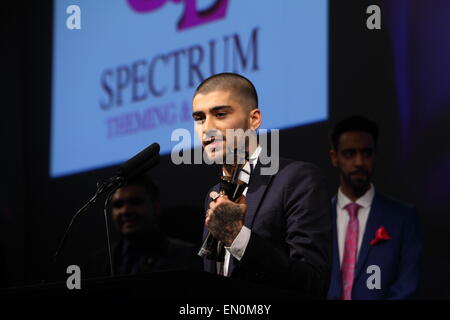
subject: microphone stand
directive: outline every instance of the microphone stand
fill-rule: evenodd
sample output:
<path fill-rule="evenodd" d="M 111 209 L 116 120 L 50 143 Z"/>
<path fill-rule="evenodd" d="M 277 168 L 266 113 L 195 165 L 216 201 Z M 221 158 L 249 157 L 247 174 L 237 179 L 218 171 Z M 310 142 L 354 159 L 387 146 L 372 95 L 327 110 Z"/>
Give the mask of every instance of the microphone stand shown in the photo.
<path fill-rule="evenodd" d="M 115 188 L 110 191 L 107 196 L 105 200 L 104 207 L 104 218 L 106 231 L 108 259 L 109 260 L 110 272 L 110 277 L 114 276 L 114 271 L 112 258 L 111 247 L 110 235 L 109 230 L 109 226 L 107 209 L 107 205 L 110 200 L 112 195 L 118 188 Z"/>
<path fill-rule="evenodd" d="M 149 170 L 158 164 L 160 160 L 160 156 L 159 153 L 160 147 L 158 143 L 154 143 L 149 146 L 120 166 L 117 175 L 111 178 L 105 179 L 97 182 L 97 190 L 90 200 L 77 211 L 72 218 L 53 257 L 53 263 L 56 263 L 56 261 L 66 243 L 67 238 L 74 222 L 79 215 L 87 211 L 98 199 L 102 195 L 106 193 L 107 195 L 104 206 L 104 213 L 106 230 L 108 253 L 108 258 L 110 266 L 110 272 L 112 277 L 114 274 L 109 231 L 109 227 L 107 213 L 107 206 L 112 194 L 129 180 Z"/>
<path fill-rule="evenodd" d="M 111 178 L 110 178 L 97 182 L 97 190 L 90 200 L 86 203 L 74 214 L 53 257 L 53 263 L 55 263 L 66 243 L 68 235 L 71 229 L 74 222 L 79 215 L 85 212 L 97 201 L 99 197 L 106 193 L 107 193 L 107 197 L 105 201 L 104 209 L 104 213 L 106 229 L 108 250 L 108 256 L 110 267 L 111 276 L 115 275 L 114 274 L 111 251 L 110 237 L 109 232 L 107 213 L 106 208 L 111 196 L 114 192 L 125 184 L 125 179 L 121 176 L 116 176 Z"/>

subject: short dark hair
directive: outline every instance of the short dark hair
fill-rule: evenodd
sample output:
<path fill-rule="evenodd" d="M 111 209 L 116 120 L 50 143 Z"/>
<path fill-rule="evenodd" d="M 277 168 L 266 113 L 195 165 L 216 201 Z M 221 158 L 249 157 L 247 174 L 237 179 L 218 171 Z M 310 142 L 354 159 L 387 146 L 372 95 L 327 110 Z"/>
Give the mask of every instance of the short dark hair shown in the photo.
<path fill-rule="evenodd" d="M 198 94 L 207 94 L 213 91 L 218 90 L 228 90 L 236 92 L 240 97 L 250 101 L 250 105 L 248 107 L 251 109 L 258 108 L 258 97 L 256 89 L 250 80 L 243 76 L 235 73 L 221 73 L 210 76 L 206 79 L 202 81 L 195 91 L 194 96 Z"/>
<path fill-rule="evenodd" d="M 146 174 L 143 174 L 131 179 L 127 182 L 125 186 L 136 185 L 143 186 L 146 190 L 147 194 L 151 197 L 152 201 L 152 202 L 159 201 L 160 197 L 160 193 L 159 189 L 157 185 L 150 175 Z"/>
<path fill-rule="evenodd" d="M 379 128 L 377 123 L 363 116 L 359 115 L 355 115 L 344 119 L 336 124 L 332 131 L 330 135 L 330 140 L 331 146 L 334 150 L 338 150 L 339 140 L 340 136 L 345 133 L 351 131 L 365 132 L 371 135 L 373 139 L 375 148 L 376 147 L 379 133 Z"/>

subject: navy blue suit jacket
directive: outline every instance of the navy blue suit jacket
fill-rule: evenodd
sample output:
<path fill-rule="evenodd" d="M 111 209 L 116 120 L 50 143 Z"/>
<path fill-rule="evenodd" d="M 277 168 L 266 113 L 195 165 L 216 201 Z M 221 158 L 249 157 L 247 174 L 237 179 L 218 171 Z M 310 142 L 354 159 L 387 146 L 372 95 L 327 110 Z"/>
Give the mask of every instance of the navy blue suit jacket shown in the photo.
<path fill-rule="evenodd" d="M 402 299 L 410 299 L 416 297 L 419 284 L 421 252 L 421 237 L 418 219 L 416 212 L 413 208 L 405 205 L 376 191 L 375 193 L 357 261 L 351 299 L 357 300 Z M 331 282 L 328 294 L 328 299 L 340 299 L 342 291 L 336 219 L 336 197 L 333 197 L 332 204 L 333 246 L 333 253 Z M 380 276 L 381 288 L 368 289 L 367 281 L 375 272 L 366 269 L 372 265 L 380 267 Z M 375 238 L 376 230 L 382 226 L 385 228 L 392 239 L 379 242 L 373 245 L 369 243 Z"/>
<path fill-rule="evenodd" d="M 261 163 L 258 162 L 251 174 L 246 199 L 248 207 L 245 217 L 245 225 L 251 229 L 251 236 L 243 258 L 239 261 L 232 256 L 229 273 L 232 277 L 299 292 L 299 296 L 315 298 L 325 298 L 328 289 L 331 261 L 331 234 L 330 203 L 325 181 L 318 168 L 312 164 L 280 158 L 279 171 L 274 175 L 261 175 Z M 216 262 L 205 258 L 205 271 L 216 273 Z M 205 210 L 209 207 L 209 192 L 205 202 Z M 218 191 L 219 184 L 211 189 Z"/>

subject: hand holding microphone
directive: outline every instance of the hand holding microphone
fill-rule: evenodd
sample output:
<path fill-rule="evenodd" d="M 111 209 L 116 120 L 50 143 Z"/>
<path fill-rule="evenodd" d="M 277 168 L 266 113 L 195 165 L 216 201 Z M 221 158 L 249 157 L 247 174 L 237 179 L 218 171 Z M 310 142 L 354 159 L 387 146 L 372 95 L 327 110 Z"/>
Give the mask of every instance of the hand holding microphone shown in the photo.
<path fill-rule="evenodd" d="M 230 246 L 244 225 L 244 220 L 247 209 L 247 204 L 244 196 L 240 196 L 236 202 L 232 202 L 227 195 L 222 195 L 211 191 L 210 196 L 212 200 L 209 205 L 209 208 L 205 219 L 205 223 L 213 237 L 222 242 L 226 246 Z"/>
<path fill-rule="evenodd" d="M 222 261 L 224 254 L 224 245 L 231 245 L 235 238 L 242 228 L 244 221 L 244 216 L 247 209 L 246 207 L 245 198 L 241 196 L 248 185 L 238 180 L 238 174 L 243 166 L 238 166 L 233 173 L 231 179 L 222 176 L 220 183 L 220 193 L 212 192 L 210 196 L 212 200 L 209 206 L 205 223 L 209 231 L 198 253 L 199 257 L 205 257 L 212 260 Z M 216 238 L 213 234 L 214 232 L 220 239 Z M 213 205 L 216 201 L 220 203 L 216 205 Z M 223 197 L 222 201 L 217 200 Z"/>

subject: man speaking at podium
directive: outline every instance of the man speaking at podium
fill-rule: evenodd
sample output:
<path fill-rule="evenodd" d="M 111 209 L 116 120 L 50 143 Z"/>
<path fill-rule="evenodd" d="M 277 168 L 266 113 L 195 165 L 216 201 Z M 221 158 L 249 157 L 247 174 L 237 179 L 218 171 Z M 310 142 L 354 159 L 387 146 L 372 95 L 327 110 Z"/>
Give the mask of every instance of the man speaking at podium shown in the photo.
<path fill-rule="evenodd" d="M 267 166 L 260 159 L 263 154 L 262 144 L 245 144 L 246 158 L 242 170 L 238 173 L 239 183 L 247 185 L 240 198 L 233 202 L 225 195 L 219 193 L 219 185 L 213 186 L 205 201 L 205 236 L 208 231 L 220 243 L 225 247 L 223 259 L 204 258 L 205 271 L 299 292 L 302 297 L 325 298 L 328 286 L 331 258 L 331 235 L 330 202 L 324 179 L 316 166 L 308 163 L 280 158 L 278 171 L 267 175 Z M 261 125 L 262 113 L 258 106 L 257 92 L 252 83 L 244 77 L 234 73 L 224 73 L 210 76 L 197 87 L 193 100 L 193 115 L 196 130 L 208 159 L 212 159 L 218 163 L 224 163 L 222 169 L 224 177 L 230 177 L 237 165 L 228 161 L 227 153 L 237 148 L 235 138 L 228 141 L 227 131 L 241 129 L 255 132 Z"/>

